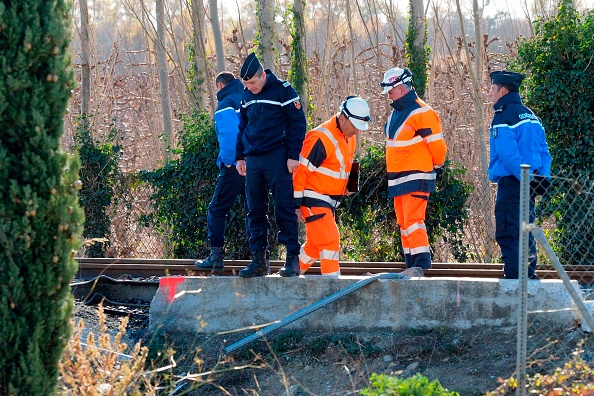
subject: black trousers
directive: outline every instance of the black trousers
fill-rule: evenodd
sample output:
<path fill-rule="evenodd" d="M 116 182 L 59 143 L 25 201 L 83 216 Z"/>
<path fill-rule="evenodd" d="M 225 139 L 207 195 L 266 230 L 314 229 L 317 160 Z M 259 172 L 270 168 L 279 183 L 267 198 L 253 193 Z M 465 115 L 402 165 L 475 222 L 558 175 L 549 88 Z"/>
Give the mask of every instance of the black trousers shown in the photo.
<path fill-rule="evenodd" d="M 505 278 L 518 279 L 519 275 L 519 264 L 520 222 L 519 210 L 520 208 L 520 182 L 515 176 L 508 176 L 499 180 L 495 206 L 496 234 L 496 240 L 500 247 L 504 266 L 504 274 Z M 529 240 L 529 277 L 534 279 L 537 262 L 536 247 L 534 238 L 530 233 Z M 529 221 L 533 223 L 535 218 L 534 205 L 534 198 L 531 196 Z"/>
<path fill-rule="evenodd" d="M 208 240 L 211 247 L 224 247 L 224 235 L 227 216 L 235 200 L 240 196 L 244 204 L 246 215 L 247 213 L 247 203 L 245 193 L 245 177 L 240 175 L 235 166 L 228 167 L 223 165 L 217 178 L 215 190 L 211 201 L 209 205 L 207 220 L 208 236 Z M 248 237 L 250 236 L 249 225 L 246 218 L 246 229 Z"/>
<path fill-rule="evenodd" d="M 246 192 L 248 207 L 248 220 L 250 228 L 250 250 L 255 254 L 264 250 L 268 250 L 268 237 L 269 223 L 267 215 L 269 203 L 269 196 L 271 192 L 274 203 L 274 212 L 276 223 L 279 229 L 278 242 L 286 246 L 286 256 L 299 255 L 300 245 L 298 239 L 298 223 L 293 204 L 293 188 L 292 177 L 287 168 L 287 155 L 283 146 L 272 151 L 260 156 L 248 155 L 246 159 Z"/>

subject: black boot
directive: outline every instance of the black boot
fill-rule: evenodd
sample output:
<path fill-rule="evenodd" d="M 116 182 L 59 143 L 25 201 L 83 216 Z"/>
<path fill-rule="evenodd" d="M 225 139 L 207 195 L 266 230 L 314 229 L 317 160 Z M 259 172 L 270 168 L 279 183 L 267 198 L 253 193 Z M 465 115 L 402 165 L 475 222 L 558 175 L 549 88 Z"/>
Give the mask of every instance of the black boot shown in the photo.
<path fill-rule="evenodd" d="M 238 275 L 245 278 L 259 277 L 268 275 L 270 272 L 270 267 L 269 262 L 266 256 L 266 251 L 265 250 L 258 252 L 252 254 L 252 260 L 248 266 L 240 271 Z"/>
<path fill-rule="evenodd" d="M 223 249 L 220 247 L 211 247 L 211 253 L 209 257 L 204 260 L 199 260 L 195 262 L 195 266 L 200 270 L 215 271 L 222 271 L 224 267 L 223 254 Z"/>
<path fill-rule="evenodd" d="M 300 269 L 299 260 L 297 255 L 291 255 L 287 257 L 284 267 L 279 270 L 279 275 L 283 277 L 292 277 L 300 275 Z"/>

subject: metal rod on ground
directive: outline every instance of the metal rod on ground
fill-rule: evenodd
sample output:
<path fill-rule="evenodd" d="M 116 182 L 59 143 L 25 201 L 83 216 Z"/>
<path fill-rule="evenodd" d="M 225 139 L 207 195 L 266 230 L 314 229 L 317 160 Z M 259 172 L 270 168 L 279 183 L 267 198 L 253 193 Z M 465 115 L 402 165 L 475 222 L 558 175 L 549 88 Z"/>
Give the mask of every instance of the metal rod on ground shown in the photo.
<path fill-rule="evenodd" d="M 519 278 L 518 299 L 519 306 L 518 310 L 517 337 L 517 348 L 516 379 L 517 383 L 516 396 L 524 396 L 526 392 L 527 330 L 527 282 L 529 266 L 529 239 L 530 191 L 530 181 L 529 174 L 531 165 L 521 164 L 520 192 L 519 213 L 520 222 L 518 271 Z"/>
<path fill-rule="evenodd" d="M 361 280 L 303 309 L 293 314 L 278 322 L 268 326 L 257 332 L 225 348 L 227 354 L 269 333 L 294 321 L 320 308 L 325 305 L 358 289 L 376 280 L 383 279 L 400 279 L 404 277 L 399 273 L 381 273 Z"/>
<path fill-rule="evenodd" d="M 582 320 L 584 320 L 590 328 L 593 333 L 594 331 L 594 320 L 588 310 L 580 296 L 571 283 L 571 280 L 556 256 L 552 248 L 548 242 L 544 233 L 540 227 L 536 227 L 531 231 L 535 238 L 543 248 L 545 254 L 557 272 L 559 276 L 579 310 L 582 316 Z"/>

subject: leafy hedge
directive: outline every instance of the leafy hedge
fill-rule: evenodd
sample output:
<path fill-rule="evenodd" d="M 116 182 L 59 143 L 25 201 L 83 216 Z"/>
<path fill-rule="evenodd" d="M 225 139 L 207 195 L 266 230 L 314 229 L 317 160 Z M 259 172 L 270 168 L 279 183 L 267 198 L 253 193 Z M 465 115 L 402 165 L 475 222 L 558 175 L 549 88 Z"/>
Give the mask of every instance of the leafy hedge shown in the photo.
<path fill-rule="evenodd" d="M 104 144 L 91 138 L 90 130 L 86 128 L 87 122 L 83 118 L 78 127 L 74 138 L 81 162 L 80 177 L 82 184 L 82 188 L 79 193 L 79 202 L 85 213 L 85 224 L 82 236 L 86 239 L 109 239 L 111 232 L 111 221 L 107 211 L 114 197 L 114 188 L 120 173 L 118 165 L 122 147 L 114 143 L 118 131 L 114 128 L 111 129 Z M 94 242 L 85 252 L 86 257 L 96 257 L 100 258 L 105 256 L 105 250 L 110 243 Z"/>
<path fill-rule="evenodd" d="M 180 149 L 174 152 L 178 157 L 168 162 L 161 168 L 151 171 L 144 171 L 140 173 L 141 180 L 149 182 L 155 190 L 151 197 L 154 207 L 154 214 L 147 219 L 154 224 L 161 233 L 167 235 L 172 244 L 174 258 L 196 258 L 205 257 L 209 250 L 207 235 L 207 220 L 208 206 L 213 195 L 218 171 L 216 160 L 218 153 L 218 144 L 213 123 L 207 112 L 198 112 L 183 117 L 183 127 L 178 136 Z M 227 258 L 249 258 L 249 250 L 245 228 L 245 213 L 238 199 L 229 214 L 225 237 Z"/>
<path fill-rule="evenodd" d="M 591 164 L 591 160 L 594 155 L 594 64 L 591 51 L 594 47 L 594 12 L 590 11 L 582 16 L 573 8 L 571 0 L 563 0 L 555 17 L 535 21 L 535 36 L 520 41 L 517 59 L 513 66 L 520 71 L 526 71 L 528 77 L 524 84 L 526 102 L 543 121 L 552 158 L 552 173 L 582 180 L 592 180 L 594 169 Z M 577 201 L 573 190 L 555 192 L 555 182 L 548 198 L 556 201 L 557 240 L 552 242 L 559 247 L 562 262 L 589 265 L 594 259 L 594 254 L 591 250 L 580 248 L 576 241 L 590 241 L 594 239 L 594 228 L 578 226 L 583 223 L 584 209 L 594 205 L 594 200 L 590 194 L 582 194 Z M 574 208 L 575 202 L 580 202 Z"/>

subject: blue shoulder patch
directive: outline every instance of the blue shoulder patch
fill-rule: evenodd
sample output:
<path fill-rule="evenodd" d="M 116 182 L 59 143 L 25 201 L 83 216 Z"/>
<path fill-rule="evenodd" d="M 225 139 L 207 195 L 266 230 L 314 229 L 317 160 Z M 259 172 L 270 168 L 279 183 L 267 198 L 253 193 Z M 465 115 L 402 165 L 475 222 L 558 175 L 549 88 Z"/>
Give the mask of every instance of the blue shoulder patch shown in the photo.
<path fill-rule="evenodd" d="M 291 86 L 291 85 L 288 81 L 284 81 L 283 84 L 284 87 L 286 88 Z"/>

